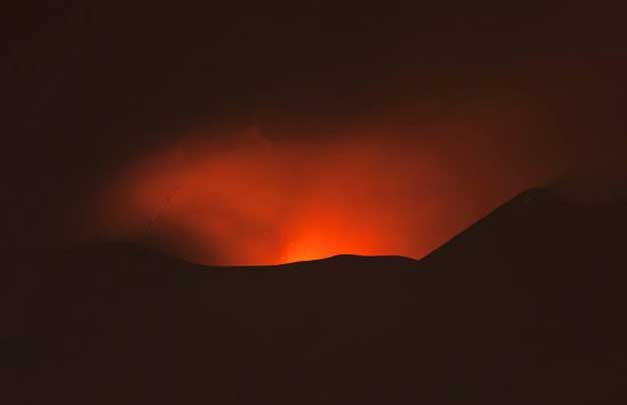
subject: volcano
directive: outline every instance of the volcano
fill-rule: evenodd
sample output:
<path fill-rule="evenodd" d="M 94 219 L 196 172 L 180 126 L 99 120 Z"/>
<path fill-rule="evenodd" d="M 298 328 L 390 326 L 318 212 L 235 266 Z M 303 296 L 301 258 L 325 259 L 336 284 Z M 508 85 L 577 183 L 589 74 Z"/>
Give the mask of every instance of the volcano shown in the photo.
<path fill-rule="evenodd" d="M 420 261 L 394 256 L 368 257 L 341 255 L 322 260 L 263 267 L 209 267 L 190 263 L 132 244 L 103 244 L 51 251 L 5 251 L 9 271 L 3 272 L 3 315 L 0 365 L 6 403 L 125 404 L 217 403 L 222 404 L 546 404 L 627 404 L 627 328 L 623 320 L 627 308 L 624 246 L 627 208 L 624 203 L 582 204 L 569 201 L 549 190 L 535 189 L 520 194 Z"/>

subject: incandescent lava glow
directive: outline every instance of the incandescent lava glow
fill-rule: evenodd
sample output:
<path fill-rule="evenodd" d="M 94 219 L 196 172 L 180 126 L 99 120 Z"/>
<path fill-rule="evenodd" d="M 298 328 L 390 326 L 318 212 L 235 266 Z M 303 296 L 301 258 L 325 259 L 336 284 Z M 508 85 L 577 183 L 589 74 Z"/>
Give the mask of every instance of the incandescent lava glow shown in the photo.
<path fill-rule="evenodd" d="M 353 129 L 346 134 L 300 137 L 280 136 L 257 129 L 246 129 L 225 135 L 214 136 L 201 132 L 180 138 L 176 144 L 142 156 L 120 171 L 119 175 L 106 185 L 97 196 L 97 229 L 109 237 L 148 241 L 189 260 L 206 264 L 233 265 L 275 264 L 322 258 L 338 254 L 424 256 L 517 192 L 538 180 L 538 175 L 507 175 L 508 165 L 518 152 L 516 145 L 495 147 L 502 129 L 463 119 L 460 124 L 435 125 L 423 130 L 418 141 L 414 134 L 388 128 Z"/>

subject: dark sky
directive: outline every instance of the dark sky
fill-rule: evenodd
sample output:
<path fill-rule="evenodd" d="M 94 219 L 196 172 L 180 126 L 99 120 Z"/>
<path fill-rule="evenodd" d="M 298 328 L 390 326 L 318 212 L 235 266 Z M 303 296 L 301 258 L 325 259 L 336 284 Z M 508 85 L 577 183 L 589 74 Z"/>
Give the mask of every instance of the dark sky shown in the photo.
<path fill-rule="evenodd" d="M 2 204 L 7 218 L 5 234 L 8 246 L 33 245 L 66 239 L 72 216 L 81 209 L 86 196 L 122 164 L 147 150 L 172 142 L 179 131 L 197 125 L 211 125 L 225 128 L 258 125 L 299 136 L 347 126 L 417 104 L 434 104 L 428 115 L 449 111 L 446 107 L 491 93 L 523 95 L 546 118 L 546 148 L 575 150 L 582 161 L 620 162 L 624 156 L 625 53 L 623 12 L 619 8 L 587 2 L 559 4 L 544 2 L 375 2 L 305 2 L 208 3 L 195 8 L 138 1 L 120 6 L 105 2 L 56 1 L 29 6 L 23 2 L 6 12 L 3 27 L 3 177 Z M 533 148 L 543 149 L 542 139 Z"/>

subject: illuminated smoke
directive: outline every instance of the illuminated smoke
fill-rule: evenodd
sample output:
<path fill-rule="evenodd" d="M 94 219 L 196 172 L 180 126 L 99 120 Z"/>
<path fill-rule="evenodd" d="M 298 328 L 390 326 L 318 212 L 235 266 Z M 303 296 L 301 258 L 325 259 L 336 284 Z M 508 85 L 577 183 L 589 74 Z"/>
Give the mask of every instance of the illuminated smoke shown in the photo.
<path fill-rule="evenodd" d="M 319 135 L 284 134 L 261 128 L 247 128 L 222 134 L 199 131 L 180 137 L 178 142 L 165 149 L 142 156 L 121 171 L 117 179 L 106 185 L 98 198 L 98 228 L 113 238 L 147 240 L 190 260 L 210 264 L 271 264 L 320 258 L 343 253 L 370 255 L 401 255 L 420 258 L 443 243 L 517 192 L 546 180 L 559 169 L 559 164 L 529 164 L 530 158 L 542 159 L 527 134 L 531 114 L 495 104 L 467 107 L 464 113 L 419 125 L 381 124 L 361 124 Z"/>

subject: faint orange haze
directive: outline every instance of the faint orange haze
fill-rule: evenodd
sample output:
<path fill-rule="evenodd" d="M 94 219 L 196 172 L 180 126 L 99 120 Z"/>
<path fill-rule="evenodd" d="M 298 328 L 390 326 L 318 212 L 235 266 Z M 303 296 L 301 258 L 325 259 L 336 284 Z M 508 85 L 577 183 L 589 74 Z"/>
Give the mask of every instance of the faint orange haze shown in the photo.
<path fill-rule="evenodd" d="M 529 112 L 495 103 L 473 107 L 444 121 L 432 120 L 423 125 L 361 124 L 319 136 L 293 136 L 262 128 L 247 128 L 218 136 L 202 130 L 181 136 L 176 144 L 139 158 L 121 170 L 119 176 L 104 187 L 98 195 L 96 209 L 99 231 L 109 237 L 136 240 L 147 240 L 194 262 L 225 265 L 273 264 L 321 258 L 339 254 L 424 256 L 520 190 L 547 180 L 561 168 L 561 163 L 542 155 L 533 144 L 536 140 L 524 135 L 535 118 Z"/>

